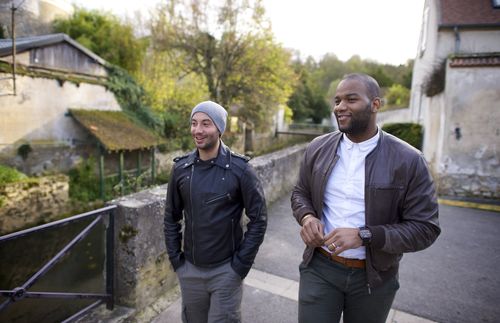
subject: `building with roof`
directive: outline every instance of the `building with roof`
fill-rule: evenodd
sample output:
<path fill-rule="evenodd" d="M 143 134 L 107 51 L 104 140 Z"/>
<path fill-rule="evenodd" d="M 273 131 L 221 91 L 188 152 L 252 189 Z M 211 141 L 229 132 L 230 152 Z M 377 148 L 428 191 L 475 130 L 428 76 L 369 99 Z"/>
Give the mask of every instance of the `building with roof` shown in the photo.
<path fill-rule="evenodd" d="M 16 38 L 16 71 L 14 80 L 12 72 L 12 39 L 0 39 L 0 130 L 0 163 L 16 167 L 28 174 L 65 171 L 69 170 L 80 160 L 93 155 L 98 159 L 103 156 L 112 161 L 106 166 L 116 172 L 118 164 L 122 161 L 124 152 L 140 155 L 140 150 L 153 150 L 158 141 L 155 135 L 130 120 L 122 110 L 114 94 L 108 90 L 106 62 L 100 57 L 63 33 L 37 36 Z M 145 166 L 151 157 L 147 153 L 144 158 Z M 136 157 L 131 161 L 124 161 L 132 165 L 136 166 Z"/>
<path fill-rule="evenodd" d="M 12 3 L 15 7 L 16 23 L 16 36 L 38 35 L 50 32 L 51 28 L 50 24 L 56 19 L 61 18 L 68 18 L 73 14 L 74 10 L 72 3 L 68 0 L 14 0 L 0 0 L 0 29 L 3 29 L 5 37 L 11 37 L 11 15 Z"/>
<path fill-rule="evenodd" d="M 411 120 L 424 126 L 424 135 L 423 152 L 431 167 L 441 195 L 463 197 L 475 197 L 499 199 L 500 163 L 499 153 L 500 131 L 500 111 L 498 107 L 500 100 L 500 0 L 425 0 L 422 25 L 417 57 L 414 65 L 410 106 Z"/>

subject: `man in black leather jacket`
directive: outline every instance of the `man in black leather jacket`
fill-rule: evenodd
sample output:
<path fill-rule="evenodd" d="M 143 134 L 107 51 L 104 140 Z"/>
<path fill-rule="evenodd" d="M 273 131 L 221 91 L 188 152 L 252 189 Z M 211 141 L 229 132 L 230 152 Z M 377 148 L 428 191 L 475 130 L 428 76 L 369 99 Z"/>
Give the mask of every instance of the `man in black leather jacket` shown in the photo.
<path fill-rule="evenodd" d="M 263 241 L 267 223 L 266 204 L 261 184 L 253 169 L 248 163 L 249 158 L 232 152 L 220 139 L 225 129 L 227 114 L 226 110 L 216 102 L 206 101 L 197 105 L 191 112 L 191 131 L 196 147 L 194 151 L 184 156 L 176 158 L 168 187 L 165 216 L 165 240 L 170 261 L 179 278 L 183 303 L 182 316 L 183 322 L 241 322 L 242 281 L 250 270 L 260 245 Z M 243 209 L 249 219 L 245 234 L 241 224 Z"/>
<path fill-rule="evenodd" d="M 333 109 L 340 130 L 314 139 L 307 147 L 300 170 L 299 178 L 291 197 L 293 215 L 301 226 L 301 237 L 306 245 L 300 270 L 299 305 L 299 323 L 338 322 L 343 314 L 343 322 L 385 322 L 399 285 L 397 278 L 399 262 L 403 253 L 421 250 L 431 245 L 440 233 L 437 198 L 434 184 L 425 160 L 420 152 L 406 143 L 378 128 L 376 124 L 376 114 L 380 106 L 379 86 L 373 78 L 364 74 L 348 74 L 338 85 Z"/>

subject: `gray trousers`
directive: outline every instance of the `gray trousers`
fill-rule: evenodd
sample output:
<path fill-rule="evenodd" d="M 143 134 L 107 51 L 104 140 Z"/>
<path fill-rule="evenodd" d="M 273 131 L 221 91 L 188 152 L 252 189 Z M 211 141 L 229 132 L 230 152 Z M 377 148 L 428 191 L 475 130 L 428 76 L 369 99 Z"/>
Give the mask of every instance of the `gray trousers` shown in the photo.
<path fill-rule="evenodd" d="M 230 262 L 211 268 L 205 268 L 196 266 L 186 261 L 176 272 L 180 283 L 182 298 L 182 319 L 184 323 L 213 323 L 217 322 L 232 323 L 241 323 L 242 278 L 231 268 Z"/>
<path fill-rule="evenodd" d="M 307 267 L 301 264 L 300 269 L 299 302 L 299 323 L 322 323 L 339 322 L 342 314 L 344 323 L 381 323 L 385 322 L 389 312 L 396 293 L 399 288 L 399 284 L 396 277 L 386 282 L 381 286 L 368 290 L 365 269 L 350 268 L 330 260 L 316 251 L 312 260 Z"/>

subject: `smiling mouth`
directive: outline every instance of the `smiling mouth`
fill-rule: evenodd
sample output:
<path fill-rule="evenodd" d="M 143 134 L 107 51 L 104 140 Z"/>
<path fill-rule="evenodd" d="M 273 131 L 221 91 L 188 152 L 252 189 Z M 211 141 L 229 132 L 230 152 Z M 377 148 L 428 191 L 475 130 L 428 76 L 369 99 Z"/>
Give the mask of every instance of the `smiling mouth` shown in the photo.
<path fill-rule="evenodd" d="M 344 120 L 350 118 L 350 115 L 337 115 L 337 118 L 339 121 Z"/>

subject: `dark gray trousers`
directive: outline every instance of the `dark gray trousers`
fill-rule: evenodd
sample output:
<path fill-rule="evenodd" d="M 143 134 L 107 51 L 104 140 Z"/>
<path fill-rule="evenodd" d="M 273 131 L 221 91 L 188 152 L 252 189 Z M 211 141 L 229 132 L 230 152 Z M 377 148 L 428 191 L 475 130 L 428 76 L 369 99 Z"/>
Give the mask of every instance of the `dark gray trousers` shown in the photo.
<path fill-rule="evenodd" d="M 211 268 L 205 268 L 196 266 L 186 261 L 176 272 L 180 283 L 182 298 L 182 319 L 184 323 L 237 323 L 241 322 L 242 279 L 231 267 L 230 262 Z"/>
<path fill-rule="evenodd" d="M 386 282 L 381 286 L 368 290 L 365 269 L 350 268 L 338 263 L 333 262 L 319 252 L 315 252 L 312 260 L 306 268 L 302 263 L 300 267 L 299 303 L 299 323 L 316 323 L 339 322 L 343 313 L 343 323 L 382 323 L 386 321 L 389 312 L 396 293 L 399 288 L 399 284 L 396 277 Z"/>

